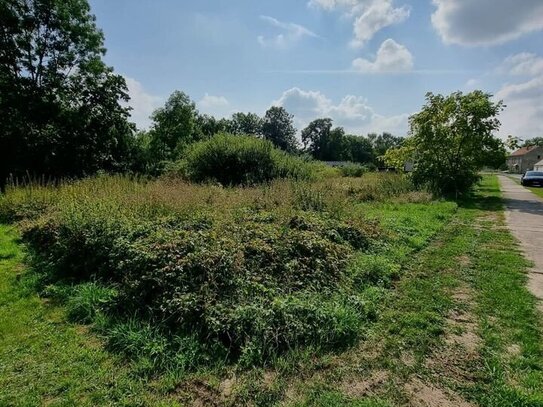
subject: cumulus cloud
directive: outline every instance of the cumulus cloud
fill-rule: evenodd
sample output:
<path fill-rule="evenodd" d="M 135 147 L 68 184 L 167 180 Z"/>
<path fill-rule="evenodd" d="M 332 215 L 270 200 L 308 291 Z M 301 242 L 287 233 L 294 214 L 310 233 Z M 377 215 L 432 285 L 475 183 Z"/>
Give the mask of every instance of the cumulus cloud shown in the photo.
<path fill-rule="evenodd" d="M 543 1 L 537 0 L 433 0 L 433 4 L 437 7 L 431 18 L 433 25 L 445 43 L 465 45 L 491 45 L 503 43 L 512 40 L 530 32 L 543 29 Z"/>
<path fill-rule="evenodd" d="M 362 73 L 400 72 L 410 71 L 413 67 L 413 57 L 409 50 L 404 46 L 397 43 L 391 39 L 386 39 L 381 45 L 377 53 L 375 60 L 371 61 L 367 59 L 359 58 L 355 59 L 352 63 L 354 69 Z"/>
<path fill-rule="evenodd" d="M 398 8 L 394 8 L 391 2 L 387 1 L 377 1 L 362 9 L 362 14 L 356 17 L 353 28 L 354 28 L 354 38 L 351 44 L 356 47 L 361 47 L 372 38 L 375 33 L 388 26 L 402 22 L 409 17 L 410 10 L 405 6 Z"/>
<path fill-rule="evenodd" d="M 506 107 L 500 118 L 502 123 L 500 134 L 505 137 L 506 135 L 511 134 L 525 139 L 540 136 L 543 132 L 543 122 L 540 117 L 543 117 L 543 58 L 534 54 L 526 53 L 521 53 L 507 57 L 501 67 L 502 72 L 506 73 L 512 76 L 519 75 L 528 76 L 526 81 L 518 83 L 506 83 L 495 95 L 495 100 L 503 100 L 506 105 Z"/>
<path fill-rule="evenodd" d="M 130 100 L 128 104 L 132 109 L 130 113 L 132 121 L 141 129 L 145 129 L 149 127 L 151 123 L 150 117 L 154 110 L 159 107 L 162 101 L 162 97 L 155 96 L 149 93 L 145 90 L 140 82 L 133 78 L 125 76 L 125 80 L 128 88 L 128 92 L 130 96 Z"/>
<path fill-rule="evenodd" d="M 271 37 L 267 38 L 261 35 L 257 37 L 259 44 L 264 47 L 285 48 L 297 42 L 305 37 L 309 37 L 318 38 L 319 36 L 305 27 L 299 24 L 282 22 L 272 17 L 266 16 L 260 16 L 260 18 L 281 31 L 281 33 Z"/>
<path fill-rule="evenodd" d="M 385 131 L 400 135 L 406 134 L 408 114 L 387 117 L 376 113 L 372 107 L 368 105 L 367 100 L 361 96 L 347 95 L 337 104 L 318 91 L 307 91 L 295 87 L 285 91 L 278 100 L 274 101 L 274 105 L 282 106 L 295 116 L 296 124 L 300 130 L 311 121 L 317 118 L 329 117 L 334 120 L 335 125 L 344 127 L 346 131 L 358 134 L 365 134 L 371 132 L 381 132 Z"/>
<path fill-rule="evenodd" d="M 329 11 L 337 9 L 341 9 L 345 11 L 347 16 L 354 18 L 353 27 L 354 37 L 350 44 L 355 47 L 361 47 L 367 43 L 377 32 L 386 27 L 394 24 L 398 24 L 408 18 L 410 14 L 410 10 L 407 6 L 395 7 L 392 0 L 310 0 L 309 5 L 313 7 L 317 7 Z"/>

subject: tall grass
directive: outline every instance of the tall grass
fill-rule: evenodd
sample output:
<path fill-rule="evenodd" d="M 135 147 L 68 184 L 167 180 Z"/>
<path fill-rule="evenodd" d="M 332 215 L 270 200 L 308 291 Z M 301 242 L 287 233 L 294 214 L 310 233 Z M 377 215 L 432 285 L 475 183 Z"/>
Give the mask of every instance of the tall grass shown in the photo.
<path fill-rule="evenodd" d="M 370 250 L 381 238 L 380 226 L 352 209 L 359 202 L 379 201 L 430 200 L 428 195 L 415 191 L 407 179 L 395 174 L 366 174 L 359 178 L 328 178 L 317 181 L 280 179 L 256 186 L 229 187 L 188 183 L 175 177 L 149 181 L 117 176 L 100 176 L 58 186 L 11 186 L 0 200 L 0 217 L 5 221 L 18 221 L 45 284 L 67 288 L 65 300 L 70 314 L 78 321 L 94 322 L 108 338 L 113 349 L 125 349 L 127 354 L 147 361 L 149 369 L 193 366 L 178 352 L 195 354 L 193 361 L 235 361 L 243 365 L 266 364 L 279 355 L 301 347 L 325 350 L 349 346 L 359 338 L 367 324 L 375 317 L 376 286 L 388 286 L 398 270 L 385 262 L 368 264 L 359 262 L 367 271 L 348 267 L 356 254 Z M 159 358 L 156 353 L 157 346 L 162 350 Z"/>

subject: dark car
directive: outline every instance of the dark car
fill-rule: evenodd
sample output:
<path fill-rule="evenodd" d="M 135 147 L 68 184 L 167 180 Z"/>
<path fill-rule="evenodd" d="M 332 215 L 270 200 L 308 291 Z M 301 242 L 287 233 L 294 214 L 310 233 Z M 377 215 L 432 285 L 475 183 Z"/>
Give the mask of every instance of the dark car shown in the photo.
<path fill-rule="evenodd" d="M 521 185 L 526 186 L 543 186 L 543 172 L 533 171 L 527 171 L 526 173 L 522 175 L 521 180 Z"/>

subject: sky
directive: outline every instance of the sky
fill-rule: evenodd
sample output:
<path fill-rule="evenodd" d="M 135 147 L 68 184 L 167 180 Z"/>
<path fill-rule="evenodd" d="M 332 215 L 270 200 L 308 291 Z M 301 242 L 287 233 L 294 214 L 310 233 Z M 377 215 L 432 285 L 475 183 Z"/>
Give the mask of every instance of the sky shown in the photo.
<path fill-rule="evenodd" d="M 141 129 L 149 128 L 151 112 L 163 104 L 174 90 L 184 91 L 195 101 L 200 112 L 224 118 L 239 111 L 263 114 L 271 105 L 281 105 L 293 114 L 297 128 L 301 129 L 315 118 L 329 117 L 352 134 L 364 135 L 370 132 L 389 132 L 404 137 L 408 130 L 408 117 L 424 105 L 426 92 L 448 94 L 455 91 L 469 92 L 477 88 L 492 94 L 494 100 L 503 100 L 507 106 L 500 116 L 502 125 L 498 135 L 504 139 L 508 134 L 525 139 L 543 135 L 543 0 L 114 0 L 90 0 L 91 9 L 106 37 L 106 62 L 126 78 L 131 98 L 132 119 Z"/>

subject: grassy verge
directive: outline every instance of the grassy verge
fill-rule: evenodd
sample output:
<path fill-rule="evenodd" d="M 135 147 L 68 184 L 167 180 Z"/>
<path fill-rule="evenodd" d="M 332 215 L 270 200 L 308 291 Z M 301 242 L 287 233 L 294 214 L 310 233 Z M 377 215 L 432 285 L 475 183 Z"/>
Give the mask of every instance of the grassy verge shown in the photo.
<path fill-rule="evenodd" d="M 15 228 L 0 225 L 0 389 L 0 406 L 71 405 L 93 406 L 98 405 L 138 405 L 157 400 L 144 390 L 145 386 L 141 379 L 133 376 L 126 362 L 105 351 L 100 340 L 83 327 L 67 321 L 64 309 L 46 303 L 24 285 L 23 253 Z"/>
<path fill-rule="evenodd" d="M 541 406 L 543 402 L 543 359 L 541 315 L 537 313 L 534 299 L 525 286 L 527 264 L 509 232 L 505 229 L 497 177 L 487 176 L 473 198 L 463 203 L 454 219 L 428 248 L 424 249 L 411 264 L 388 301 L 380 320 L 369 333 L 369 339 L 359 347 L 333 360 L 324 368 L 290 385 L 306 395 L 293 398 L 288 404 L 298 406 L 322 406 L 326 405 L 365 406 L 425 405 L 434 406 Z"/>

